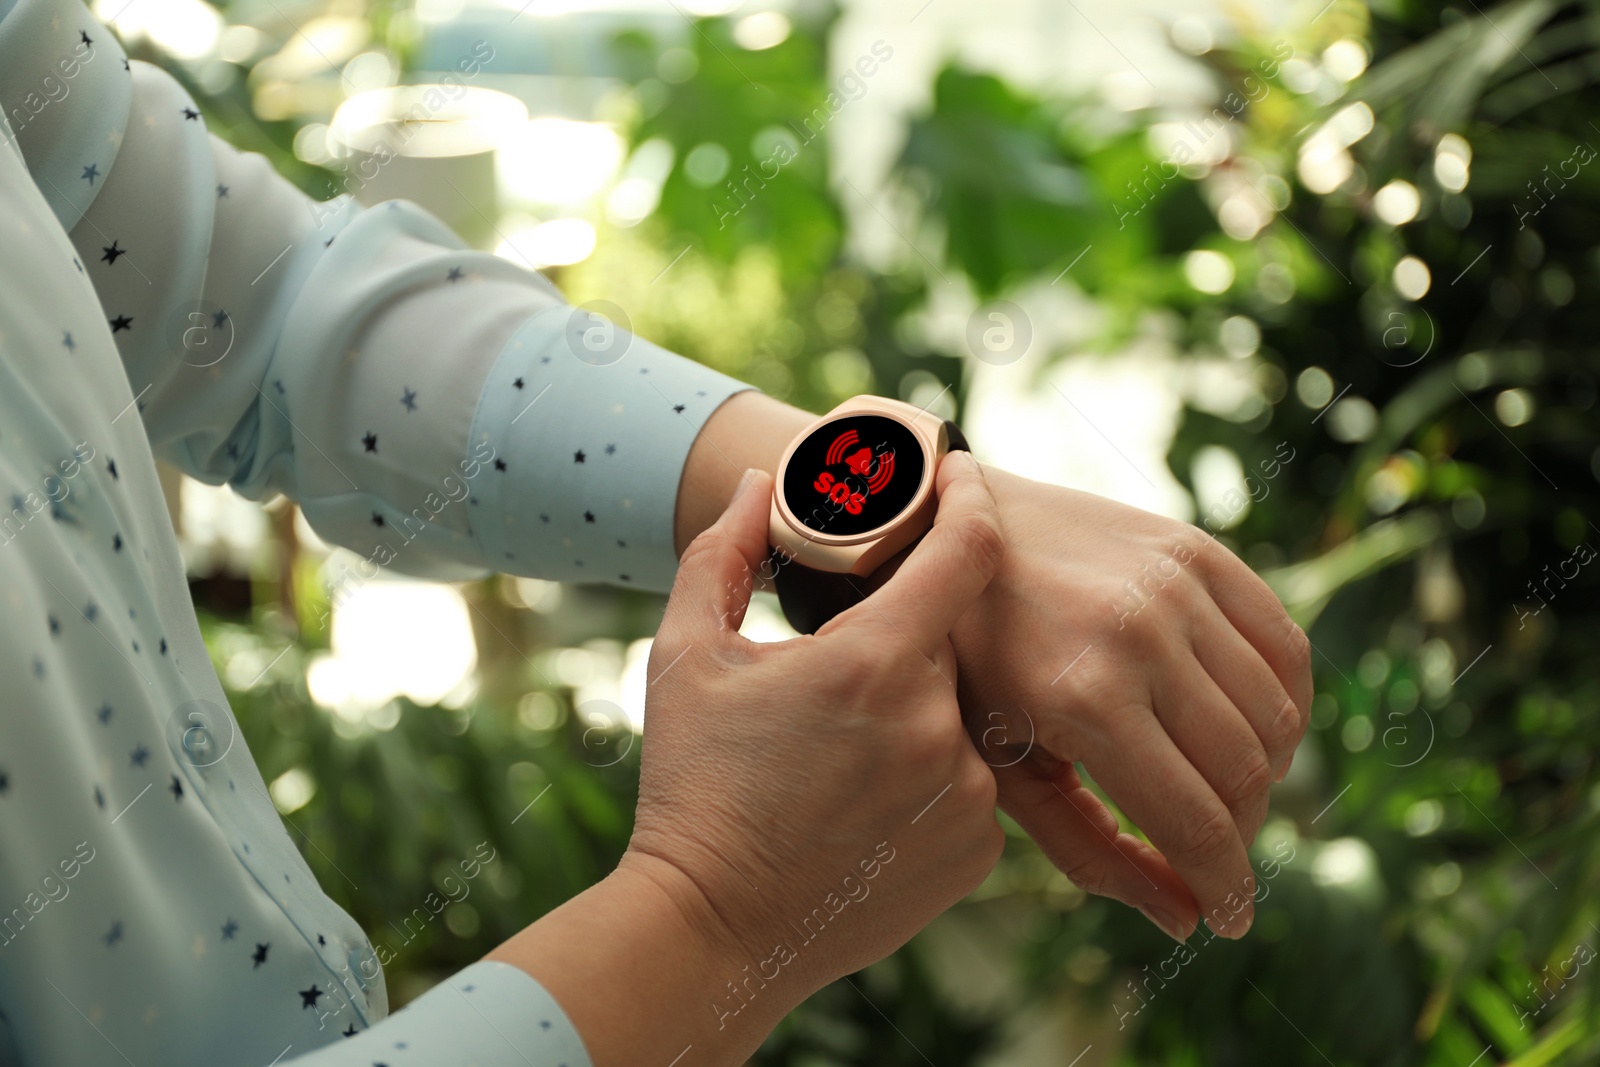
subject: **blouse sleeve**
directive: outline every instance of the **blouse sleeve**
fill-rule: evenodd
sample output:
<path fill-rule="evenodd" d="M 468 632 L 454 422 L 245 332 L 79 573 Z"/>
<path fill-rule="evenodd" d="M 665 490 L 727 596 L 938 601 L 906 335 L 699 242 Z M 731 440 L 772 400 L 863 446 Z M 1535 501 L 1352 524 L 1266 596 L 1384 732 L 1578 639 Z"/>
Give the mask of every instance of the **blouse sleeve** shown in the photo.
<path fill-rule="evenodd" d="M 542 275 L 496 256 L 468 249 L 452 231 L 416 205 L 396 200 L 367 210 L 345 196 L 322 204 L 305 197 L 256 154 L 241 153 L 206 133 L 204 114 L 172 77 L 153 65 L 126 61 L 116 40 L 73 0 L 17 0 L 0 77 L 5 100 L 20 100 L 44 77 L 70 88 L 24 120 L 15 135 L 37 183 L 88 267 L 157 455 L 198 478 L 258 499 L 280 492 L 297 501 L 317 533 L 376 564 L 437 577 L 462 577 L 492 569 L 552 579 L 599 581 L 664 592 L 676 568 L 672 521 L 682 469 L 698 429 L 724 399 L 746 386 L 568 305 Z"/>
<path fill-rule="evenodd" d="M 472 965 L 445 980 L 378 1025 L 308 1054 L 281 1061 L 283 1067 L 400 1067 L 400 1060 L 407 1064 L 525 1067 L 528 1063 L 556 1067 L 590 1067 L 587 1051 L 559 1005 L 538 981 L 515 966 L 487 959 Z"/>

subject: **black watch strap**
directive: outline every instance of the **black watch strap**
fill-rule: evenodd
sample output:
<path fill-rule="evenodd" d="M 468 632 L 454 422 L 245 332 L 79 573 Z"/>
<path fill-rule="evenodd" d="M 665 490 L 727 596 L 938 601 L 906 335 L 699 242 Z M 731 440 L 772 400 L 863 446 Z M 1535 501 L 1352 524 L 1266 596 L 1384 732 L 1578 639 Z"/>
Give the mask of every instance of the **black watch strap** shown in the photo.
<path fill-rule="evenodd" d="M 860 576 L 819 570 L 802 565 L 777 548 L 773 548 L 768 559 L 782 612 L 792 627 L 799 633 L 812 634 L 833 617 L 862 601 L 866 593 L 866 579 Z M 954 422 L 945 420 L 949 451 L 971 451 L 964 435 Z"/>

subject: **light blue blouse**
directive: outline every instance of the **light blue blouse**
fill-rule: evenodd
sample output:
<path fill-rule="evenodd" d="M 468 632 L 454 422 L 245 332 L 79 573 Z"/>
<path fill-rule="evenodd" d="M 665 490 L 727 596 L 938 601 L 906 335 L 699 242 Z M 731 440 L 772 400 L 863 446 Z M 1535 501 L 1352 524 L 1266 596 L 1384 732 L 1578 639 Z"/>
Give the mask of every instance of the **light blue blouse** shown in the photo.
<path fill-rule="evenodd" d="M 674 572 L 673 511 L 682 465 L 699 426 L 741 383 L 626 335 L 597 357 L 589 331 L 605 326 L 568 307 L 544 278 L 463 244 L 415 205 L 312 204 L 255 157 L 209 137 L 202 112 L 167 73 L 127 58 L 113 35 L 76 0 L 15 0 L 0 20 L 0 589 L 7 626 L 0 671 L 0 1066 L 309 1067 L 587 1064 L 583 1044 L 557 1003 L 525 972 L 499 963 L 473 964 L 389 1019 L 383 975 L 369 939 L 318 887 L 270 801 L 203 647 L 153 457 L 258 500 L 282 492 L 298 502 L 318 533 L 379 565 L 443 578 L 499 571 L 666 590 Z"/>

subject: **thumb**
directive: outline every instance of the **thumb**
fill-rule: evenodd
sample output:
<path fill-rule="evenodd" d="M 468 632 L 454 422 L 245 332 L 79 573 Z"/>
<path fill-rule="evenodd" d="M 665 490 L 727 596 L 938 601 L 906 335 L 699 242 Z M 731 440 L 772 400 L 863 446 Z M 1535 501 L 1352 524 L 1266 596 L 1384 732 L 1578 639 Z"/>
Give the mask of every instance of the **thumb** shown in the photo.
<path fill-rule="evenodd" d="M 768 527 L 773 483 L 771 474 L 759 469 L 745 470 L 726 509 L 717 521 L 693 539 L 682 555 L 659 631 L 676 635 L 680 641 L 694 641 L 737 632 L 747 608 L 759 568 L 763 566 L 768 554 Z"/>
<path fill-rule="evenodd" d="M 932 529 L 919 541 L 895 573 L 872 596 L 878 603 L 873 609 L 851 608 L 855 618 L 868 625 L 889 624 L 918 649 L 936 647 L 943 642 L 958 619 L 985 589 L 1000 567 L 1005 541 L 997 506 L 977 461 L 964 451 L 947 453 L 935 474 L 938 505 Z"/>

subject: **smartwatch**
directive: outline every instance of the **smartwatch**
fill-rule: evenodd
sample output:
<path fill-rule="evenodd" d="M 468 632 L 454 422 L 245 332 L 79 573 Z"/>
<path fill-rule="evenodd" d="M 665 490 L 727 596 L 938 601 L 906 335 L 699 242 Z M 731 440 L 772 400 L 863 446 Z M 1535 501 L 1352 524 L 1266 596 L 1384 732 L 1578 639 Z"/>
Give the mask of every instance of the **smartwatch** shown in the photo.
<path fill-rule="evenodd" d="M 934 483 L 938 465 L 948 451 L 969 449 L 957 425 L 904 402 L 862 395 L 843 402 L 800 433 L 783 454 L 777 469 L 769 522 L 770 566 L 783 614 L 798 633 L 812 634 L 831 618 L 866 598 L 864 579 L 886 561 L 919 539 L 932 525 L 937 506 Z"/>

